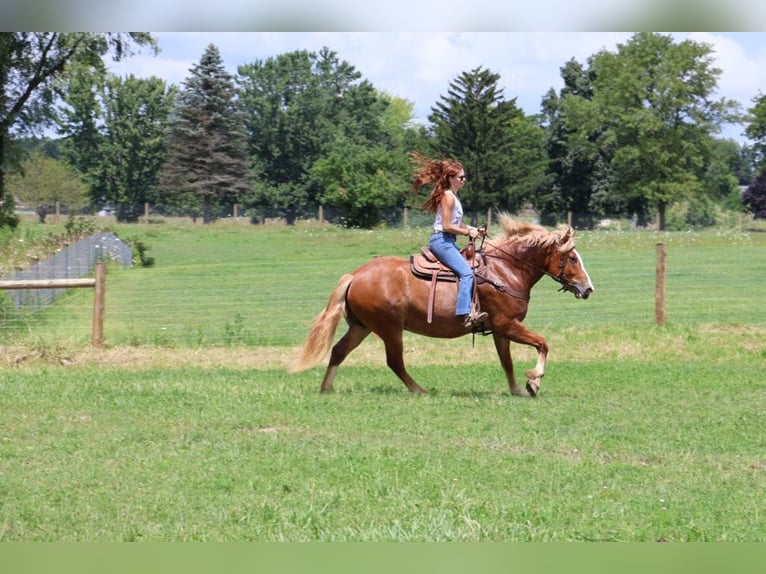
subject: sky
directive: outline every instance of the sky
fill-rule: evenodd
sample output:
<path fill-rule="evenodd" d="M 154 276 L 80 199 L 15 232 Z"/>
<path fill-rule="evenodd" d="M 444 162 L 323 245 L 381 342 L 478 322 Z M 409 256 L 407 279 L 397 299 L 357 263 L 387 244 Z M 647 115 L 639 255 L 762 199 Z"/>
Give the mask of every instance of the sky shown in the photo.
<path fill-rule="evenodd" d="M 604 49 L 612 51 L 630 39 L 633 32 L 330 32 L 169 32 L 153 33 L 161 52 L 156 56 L 146 49 L 120 63 L 109 62 L 110 71 L 121 76 L 131 73 L 138 77 L 156 76 L 179 86 L 190 74 L 190 70 L 200 59 L 209 44 L 217 45 L 228 72 L 235 74 L 238 66 L 297 50 L 319 51 L 324 46 L 335 52 L 340 60 L 348 62 L 380 91 L 413 102 L 415 121 L 426 124 L 432 107 L 447 91 L 451 82 L 464 72 L 481 67 L 500 75 L 499 85 L 506 100 L 516 99 L 516 105 L 527 114 L 539 113 L 542 98 L 551 87 L 558 91 L 562 86 L 560 68 L 572 58 L 586 65 L 587 58 Z M 746 109 L 752 106 L 752 99 L 766 92 L 766 32 L 685 32 L 671 34 L 678 40 L 687 38 L 710 44 L 714 50 L 715 65 L 722 69 L 716 97 L 736 100 Z M 746 143 L 741 125 L 726 126 L 720 136 Z"/>

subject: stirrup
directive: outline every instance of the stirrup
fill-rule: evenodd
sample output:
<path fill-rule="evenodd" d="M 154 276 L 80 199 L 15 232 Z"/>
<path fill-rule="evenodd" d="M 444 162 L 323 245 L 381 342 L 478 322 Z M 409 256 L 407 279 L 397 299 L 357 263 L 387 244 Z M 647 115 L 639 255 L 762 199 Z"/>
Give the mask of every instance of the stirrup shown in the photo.
<path fill-rule="evenodd" d="M 465 327 L 469 327 L 473 328 L 477 327 L 483 323 L 488 317 L 488 313 L 483 311 L 475 312 L 477 311 L 473 311 L 467 315 L 464 324 Z"/>

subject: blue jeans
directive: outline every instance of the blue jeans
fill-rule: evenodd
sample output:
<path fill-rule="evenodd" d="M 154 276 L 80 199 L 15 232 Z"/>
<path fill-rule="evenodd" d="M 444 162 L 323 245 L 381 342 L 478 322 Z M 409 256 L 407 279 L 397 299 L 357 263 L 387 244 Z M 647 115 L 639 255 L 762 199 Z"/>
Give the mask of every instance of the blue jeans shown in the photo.
<path fill-rule="evenodd" d="M 430 239 L 429 244 L 430 249 L 439 260 L 453 271 L 459 277 L 459 284 L 456 308 L 456 315 L 465 315 L 470 313 L 471 307 L 473 283 L 474 279 L 472 270 L 456 245 L 456 235 L 440 232 L 434 232 Z"/>

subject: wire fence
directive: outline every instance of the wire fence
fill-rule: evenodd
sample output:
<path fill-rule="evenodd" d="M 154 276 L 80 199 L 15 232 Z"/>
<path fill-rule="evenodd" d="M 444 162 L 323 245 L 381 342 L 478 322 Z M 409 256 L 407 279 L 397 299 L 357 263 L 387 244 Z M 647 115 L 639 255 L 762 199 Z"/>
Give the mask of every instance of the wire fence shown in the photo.
<path fill-rule="evenodd" d="M 3 277 L 2 281 L 39 281 L 81 278 L 91 273 L 97 261 L 113 260 L 123 266 L 130 266 L 132 262 L 132 249 L 111 232 L 102 232 L 81 239 L 45 260 L 35 263 L 27 269 L 15 272 Z M 11 289 L 5 290 L 4 306 L 12 305 L 29 313 L 39 312 L 52 304 L 65 293 L 67 289 L 55 288 L 41 288 L 39 289 Z"/>
<path fill-rule="evenodd" d="M 304 248 L 295 250 L 290 258 L 268 247 L 270 240 L 258 239 L 259 226 L 251 226 L 252 244 L 235 247 L 247 252 L 236 261 L 222 253 L 201 253 L 201 247 L 186 237 L 184 251 L 198 250 L 198 256 L 180 264 L 168 262 L 169 255 L 157 255 L 162 263 L 150 268 L 108 267 L 104 332 L 106 345 L 157 345 L 173 347 L 230 346 L 294 346 L 303 343 L 310 321 L 324 306 L 339 277 L 378 255 L 375 231 L 343 235 L 346 244 L 323 256 L 322 236 L 308 237 Z M 667 325 L 766 325 L 766 298 L 762 292 L 766 277 L 766 234 L 728 233 L 704 236 L 693 233 L 658 234 L 638 231 L 622 232 L 603 231 L 578 234 L 578 246 L 596 290 L 586 302 L 558 292 L 558 285 L 545 276 L 533 290 L 525 324 L 534 330 L 596 328 L 618 325 L 653 326 L 655 320 L 656 242 L 667 244 L 667 263 L 665 315 Z M 63 342 L 88 342 L 91 332 L 92 295 L 84 290 L 71 290 L 36 316 L 6 317 L 6 335 Z M 426 241 L 427 229 L 412 230 L 413 246 Z M 49 270 L 39 272 L 41 277 L 53 276 Z"/>

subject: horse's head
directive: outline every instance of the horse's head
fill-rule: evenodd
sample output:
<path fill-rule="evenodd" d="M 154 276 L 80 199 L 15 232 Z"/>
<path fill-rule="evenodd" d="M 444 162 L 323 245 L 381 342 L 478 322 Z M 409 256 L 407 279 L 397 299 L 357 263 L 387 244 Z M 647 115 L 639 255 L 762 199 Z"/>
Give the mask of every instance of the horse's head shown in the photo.
<path fill-rule="evenodd" d="M 555 233 L 560 236 L 556 243 L 558 256 L 553 256 L 548 259 L 548 272 L 554 279 L 562 285 L 562 290 L 572 292 L 576 298 L 587 299 L 594 290 L 590 277 L 585 268 L 582 258 L 576 250 L 574 241 L 575 231 L 571 226 L 562 226 Z"/>
<path fill-rule="evenodd" d="M 544 274 L 551 277 L 562 285 L 562 290 L 573 292 L 576 298 L 587 299 L 594 290 L 592 283 L 581 258 L 575 247 L 575 229 L 565 224 L 555 230 L 551 231 L 539 225 L 516 220 L 507 213 L 500 213 L 499 222 L 505 234 L 499 239 L 500 243 L 491 244 L 495 249 L 509 257 L 512 261 L 539 273 L 538 278 Z"/>

